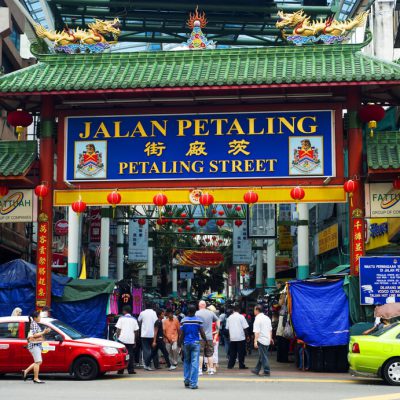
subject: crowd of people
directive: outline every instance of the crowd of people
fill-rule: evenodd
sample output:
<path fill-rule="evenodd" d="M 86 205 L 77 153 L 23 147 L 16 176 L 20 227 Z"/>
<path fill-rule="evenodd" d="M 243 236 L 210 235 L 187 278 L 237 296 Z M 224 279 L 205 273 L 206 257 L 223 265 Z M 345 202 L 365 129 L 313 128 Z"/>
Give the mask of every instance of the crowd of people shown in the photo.
<path fill-rule="evenodd" d="M 129 374 L 135 374 L 135 365 L 142 363 L 144 370 L 151 371 L 162 368 L 159 359 L 159 352 L 163 355 L 168 370 L 176 370 L 180 358 L 183 364 L 185 386 L 192 389 L 198 389 L 198 376 L 203 374 L 214 375 L 217 371 L 220 364 L 219 348 L 220 344 L 224 346 L 228 369 L 233 369 L 237 361 L 239 369 L 247 369 L 245 359 L 250 347 L 258 350 L 259 358 L 256 366 L 251 372 L 256 375 L 262 374 L 266 376 L 270 376 L 270 368 L 268 358 L 268 349 L 272 341 L 272 326 L 270 318 L 265 314 L 262 305 L 255 305 L 254 310 L 254 318 L 242 313 L 239 305 L 220 310 L 202 300 L 197 304 L 190 303 L 186 305 L 184 314 L 182 309 L 155 309 L 154 305 L 150 304 L 140 313 L 137 319 L 131 314 L 131 307 L 128 305 L 123 307 L 123 315 L 117 320 L 115 339 L 124 344 L 129 352 L 129 361 L 127 369 Z M 123 375 L 124 370 L 118 372 Z"/>

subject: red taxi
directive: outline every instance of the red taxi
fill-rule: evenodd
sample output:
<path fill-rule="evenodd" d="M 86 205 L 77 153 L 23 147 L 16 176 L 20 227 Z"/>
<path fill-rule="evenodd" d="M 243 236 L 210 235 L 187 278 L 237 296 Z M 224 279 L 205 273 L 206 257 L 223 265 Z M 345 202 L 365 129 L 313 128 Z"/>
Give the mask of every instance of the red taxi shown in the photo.
<path fill-rule="evenodd" d="M 120 370 L 127 367 L 129 356 L 124 345 L 113 341 L 87 337 L 68 325 L 58 320 L 50 318 L 42 318 L 39 325 L 43 328 L 50 328 L 50 332 L 46 335 L 43 344 L 43 362 L 40 369 L 40 373 L 66 373 L 73 374 L 78 380 L 89 380 L 103 375 L 107 372 Z M 33 362 L 32 356 L 27 349 L 27 335 L 29 331 L 29 324 L 28 317 L 22 316 L 18 317 L 0 317 L 0 376 L 9 373 L 19 373 Z"/>

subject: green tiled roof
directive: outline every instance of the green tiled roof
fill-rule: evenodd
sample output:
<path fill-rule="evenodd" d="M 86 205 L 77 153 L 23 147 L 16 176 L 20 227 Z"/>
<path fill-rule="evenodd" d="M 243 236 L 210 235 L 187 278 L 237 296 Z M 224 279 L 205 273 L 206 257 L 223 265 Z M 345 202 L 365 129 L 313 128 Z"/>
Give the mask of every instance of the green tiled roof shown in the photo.
<path fill-rule="evenodd" d="M 375 132 L 372 138 L 368 134 L 367 141 L 367 160 L 369 169 L 375 170 L 380 169 L 395 169 L 400 168 L 400 132 L 384 131 L 386 132 Z"/>
<path fill-rule="evenodd" d="M 37 157 L 37 141 L 0 141 L 0 176 L 6 176 L 8 177 L 25 175 L 33 162 Z"/>
<path fill-rule="evenodd" d="M 0 92 L 40 92 L 57 91 L 134 89 L 139 88 L 166 88 L 207 86 L 279 84 L 376 81 L 400 80 L 400 65 L 379 60 L 361 53 L 362 45 L 311 45 L 302 47 L 294 46 L 281 46 L 258 48 L 249 48 L 191 51 L 147 52 L 90 54 L 80 54 L 74 55 L 62 54 L 40 55 L 38 64 L 0 77 Z"/>

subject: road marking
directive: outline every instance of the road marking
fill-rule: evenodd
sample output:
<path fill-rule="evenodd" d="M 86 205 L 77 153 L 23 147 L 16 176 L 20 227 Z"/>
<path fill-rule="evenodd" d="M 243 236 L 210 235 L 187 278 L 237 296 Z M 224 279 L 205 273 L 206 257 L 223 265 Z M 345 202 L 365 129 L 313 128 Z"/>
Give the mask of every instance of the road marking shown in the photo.
<path fill-rule="evenodd" d="M 374 396 L 361 397 L 344 399 L 345 400 L 399 400 L 400 398 L 400 393 L 393 393 L 391 394 L 390 394 Z"/>
<path fill-rule="evenodd" d="M 304 378 L 306 379 L 296 378 L 254 378 L 236 378 L 230 377 L 223 378 L 215 377 L 211 378 L 203 377 L 205 378 L 200 377 L 199 380 L 213 382 L 211 381 L 226 382 L 247 382 L 251 383 L 255 382 L 266 383 L 284 382 L 291 383 L 332 383 L 349 384 L 360 383 L 356 380 L 342 379 L 312 379 Z M 127 377 L 118 379 L 118 381 L 157 381 L 182 381 L 184 377 Z"/>

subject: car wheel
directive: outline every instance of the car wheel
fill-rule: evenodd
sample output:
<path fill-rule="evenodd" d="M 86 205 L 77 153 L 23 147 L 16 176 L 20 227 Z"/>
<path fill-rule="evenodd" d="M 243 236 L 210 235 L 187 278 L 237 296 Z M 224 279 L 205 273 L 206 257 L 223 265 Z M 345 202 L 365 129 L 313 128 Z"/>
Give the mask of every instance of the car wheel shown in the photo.
<path fill-rule="evenodd" d="M 383 370 L 383 376 L 385 380 L 388 384 L 393 385 L 399 386 L 400 384 L 400 358 L 393 358 L 386 363 Z"/>
<path fill-rule="evenodd" d="M 90 380 L 94 379 L 98 376 L 99 370 L 97 362 L 93 358 L 84 356 L 79 358 L 74 362 L 73 371 L 75 378 L 81 380 Z"/>

